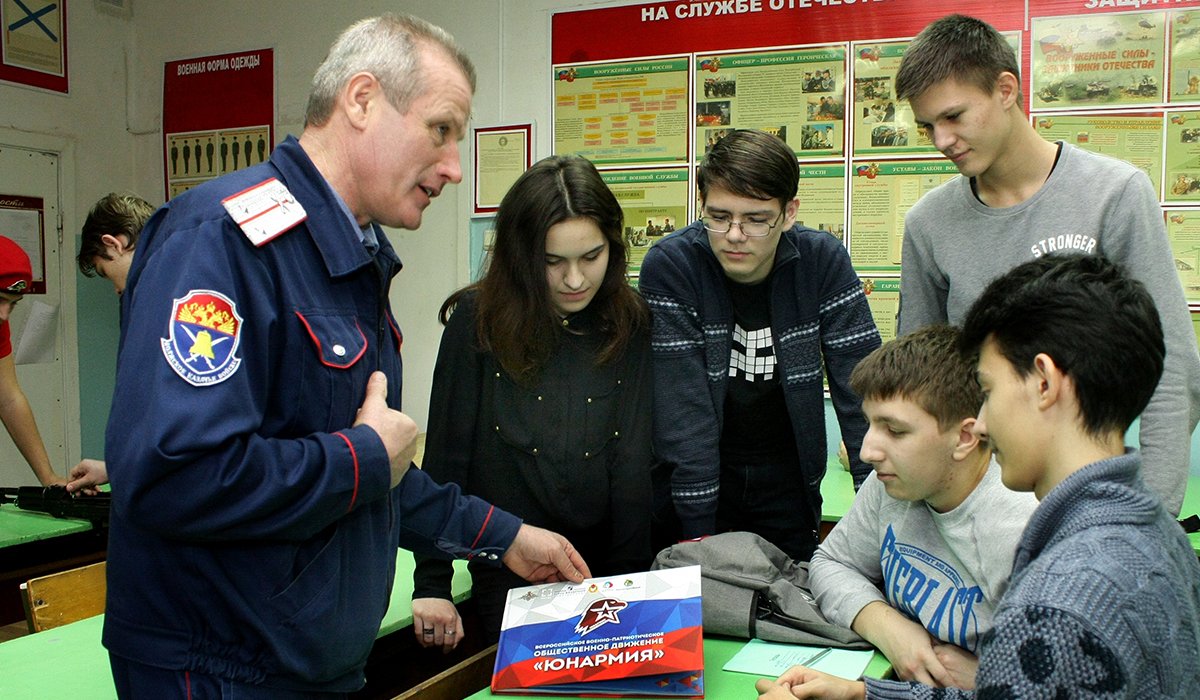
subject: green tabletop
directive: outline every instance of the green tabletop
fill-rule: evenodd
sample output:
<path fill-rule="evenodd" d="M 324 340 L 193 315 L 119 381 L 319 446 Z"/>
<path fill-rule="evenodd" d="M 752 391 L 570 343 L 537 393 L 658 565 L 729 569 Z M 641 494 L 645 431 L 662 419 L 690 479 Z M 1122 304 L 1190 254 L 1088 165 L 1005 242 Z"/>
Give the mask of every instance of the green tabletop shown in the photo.
<path fill-rule="evenodd" d="M 115 695 L 107 653 L 101 643 L 103 614 L 61 627 L 14 639 L 0 644 L 0 698 L 51 700 L 111 700 Z M 389 608 L 381 625 L 379 637 L 399 631 L 412 624 L 411 596 L 414 561 L 411 552 L 400 550 L 397 557 L 397 574 Z M 465 562 L 456 561 L 452 587 L 455 602 L 460 602 L 469 596 L 470 578 Z"/>
<path fill-rule="evenodd" d="M 723 666 L 746 644 L 747 640 L 706 636 L 704 641 L 705 697 L 722 700 L 753 699 L 758 697 L 754 683 L 763 676 L 722 671 Z M 877 651 L 864 674 L 870 677 L 880 678 L 890 676 L 891 670 L 890 662 Z M 488 687 L 472 695 L 469 700 L 494 697 L 515 700 L 544 700 L 547 695 L 530 695 L 526 696 L 509 694 L 493 695 Z M 629 697 L 647 697 L 645 696 L 625 696 Z"/>
<path fill-rule="evenodd" d="M 101 644 L 102 616 L 96 616 L 75 623 L 0 643 L 0 698 L 62 700 L 110 700 L 116 697 L 107 652 Z"/>
<path fill-rule="evenodd" d="M 826 473 L 821 484 L 822 506 L 822 520 L 829 523 L 836 523 L 849 509 L 855 495 L 852 478 L 850 472 L 844 469 L 835 457 L 831 457 L 827 465 Z"/>
<path fill-rule="evenodd" d="M 86 520 L 59 518 L 39 512 L 22 510 L 11 504 L 0 505 L 0 547 L 6 547 L 68 534 L 90 530 L 93 526 Z"/>

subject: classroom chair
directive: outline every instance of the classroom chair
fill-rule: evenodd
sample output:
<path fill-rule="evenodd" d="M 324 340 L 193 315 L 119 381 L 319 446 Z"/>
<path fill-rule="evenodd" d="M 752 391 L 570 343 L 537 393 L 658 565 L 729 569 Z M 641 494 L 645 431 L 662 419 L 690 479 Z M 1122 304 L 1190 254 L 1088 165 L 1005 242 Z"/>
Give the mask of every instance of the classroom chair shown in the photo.
<path fill-rule="evenodd" d="M 31 579 L 20 586 L 29 630 L 31 634 L 104 613 L 106 589 L 106 565 L 104 561 L 97 563 Z"/>

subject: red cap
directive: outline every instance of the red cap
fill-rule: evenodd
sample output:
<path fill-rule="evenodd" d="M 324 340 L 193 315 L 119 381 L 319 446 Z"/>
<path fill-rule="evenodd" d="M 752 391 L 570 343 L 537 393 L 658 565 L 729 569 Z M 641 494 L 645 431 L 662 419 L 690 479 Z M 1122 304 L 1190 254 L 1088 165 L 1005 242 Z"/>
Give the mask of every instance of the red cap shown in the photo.
<path fill-rule="evenodd" d="M 30 289 L 32 282 L 31 264 L 28 255 L 18 244 L 6 237 L 0 235 L 0 292 L 18 294 L 24 293 Z"/>

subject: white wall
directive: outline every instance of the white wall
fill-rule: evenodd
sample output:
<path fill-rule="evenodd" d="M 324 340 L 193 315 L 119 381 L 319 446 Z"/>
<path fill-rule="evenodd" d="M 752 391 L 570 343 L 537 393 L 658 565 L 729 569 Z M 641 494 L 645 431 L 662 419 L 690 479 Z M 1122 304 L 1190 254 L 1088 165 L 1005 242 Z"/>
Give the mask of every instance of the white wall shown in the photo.
<path fill-rule="evenodd" d="M 97 425 L 107 416 L 108 395 L 89 406 L 79 406 L 80 387 L 90 383 L 111 386 L 115 358 L 117 305 L 110 286 L 102 281 L 79 285 L 72 259 L 78 243 L 75 235 L 91 202 L 110 190 L 131 188 L 135 161 L 126 113 L 132 83 L 128 77 L 135 37 L 132 21 L 97 12 L 91 2 L 78 1 L 66 8 L 70 94 L 54 93 L 0 83 L 0 142 L 59 152 L 65 258 L 63 262 L 60 315 L 66 321 L 64 360 L 71 365 L 64 372 L 67 393 L 63 403 L 67 411 L 67 459 L 71 464 L 81 456 L 78 410 L 98 412 Z M 31 471 L 21 463 L 5 472 L 4 486 L 34 482 Z M 90 295 L 96 303 L 87 313 L 76 316 L 79 298 Z M 70 464 L 52 464 L 59 473 L 65 473 Z M 32 394 L 40 389 L 32 386 L 25 389 Z"/>

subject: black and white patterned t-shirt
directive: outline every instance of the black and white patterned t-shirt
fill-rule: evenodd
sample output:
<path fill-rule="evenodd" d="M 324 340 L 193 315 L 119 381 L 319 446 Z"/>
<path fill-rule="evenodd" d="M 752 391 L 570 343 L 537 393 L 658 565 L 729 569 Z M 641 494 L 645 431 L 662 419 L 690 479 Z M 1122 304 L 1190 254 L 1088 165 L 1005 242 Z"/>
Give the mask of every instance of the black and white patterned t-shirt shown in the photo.
<path fill-rule="evenodd" d="M 787 410 L 776 360 L 776 348 L 771 327 L 770 302 L 771 276 L 758 284 L 744 285 L 725 278 L 733 306 L 734 325 L 721 442 L 722 462 L 781 461 L 795 456 L 795 440 Z"/>

